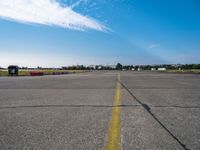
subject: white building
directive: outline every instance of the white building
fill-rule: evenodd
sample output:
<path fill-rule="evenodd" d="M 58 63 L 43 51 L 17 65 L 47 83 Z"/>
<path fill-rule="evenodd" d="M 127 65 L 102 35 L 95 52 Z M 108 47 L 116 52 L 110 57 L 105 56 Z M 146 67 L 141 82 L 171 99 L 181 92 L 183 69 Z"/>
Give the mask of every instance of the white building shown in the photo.
<path fill-rule="evenodd" d="M 167 69 L 165 68 L 158 68 L 158 71 L 165 71 Z"/>
<path fill-rule="evenodd" d="M 94 65 L 90 65 L 87 67 L 94 69 L 96 69 L 96 66 Z"/>
<path fill-rule="evenodd" d="M 103 69 L 102 68 L 102 66 L 100 65 L 96 68 L 99 70 Z"/>

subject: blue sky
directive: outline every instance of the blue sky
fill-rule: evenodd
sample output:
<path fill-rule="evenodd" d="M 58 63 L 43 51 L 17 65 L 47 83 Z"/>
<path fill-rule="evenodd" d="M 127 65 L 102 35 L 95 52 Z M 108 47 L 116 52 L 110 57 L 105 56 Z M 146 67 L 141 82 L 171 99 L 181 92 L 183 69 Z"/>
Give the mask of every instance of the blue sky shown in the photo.
<path fill-rule="evenodd" d="M 200 63 L 200 2 L 196 0 L 104 0 L 39 0 L 35 3 L 34 0 L 1 0 L 0 5 L 0 66 L 6 67 L 11 64 L 16 64 L 20 66 L 37 67 L 37 66 L 50 67 L 57 67 L 69 65 L 84 64 L 84 65 L 97 64 L 110 65 L 119 62 L 123 64 L 153 64 Z"/>

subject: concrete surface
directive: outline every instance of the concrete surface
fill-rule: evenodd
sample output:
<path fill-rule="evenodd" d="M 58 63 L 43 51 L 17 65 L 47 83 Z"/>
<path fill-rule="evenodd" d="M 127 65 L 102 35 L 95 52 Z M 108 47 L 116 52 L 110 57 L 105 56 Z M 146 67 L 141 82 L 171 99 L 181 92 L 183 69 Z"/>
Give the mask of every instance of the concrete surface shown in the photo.
<path fill-rule="evenodd" d="M 97 150 L 105 149 L 105 145 L 107 138 L 108 128 L 114 101 L 118 71 L 99 71 L 80 74 L 63 75 L 57 76 L 29 77 L 0 77 L 0 149 L 4 150 Z M 125 71 L 120 72 L 121 80 L 121 103 L 121 149 L 128 150 L 182 150 L 187 149 L 196 150 L 200 150 L 200 75 L 184 74 L 177 74 L 150 72 L 138 72 Z M 143 104 L 142 106 L 137 100 Z"/>

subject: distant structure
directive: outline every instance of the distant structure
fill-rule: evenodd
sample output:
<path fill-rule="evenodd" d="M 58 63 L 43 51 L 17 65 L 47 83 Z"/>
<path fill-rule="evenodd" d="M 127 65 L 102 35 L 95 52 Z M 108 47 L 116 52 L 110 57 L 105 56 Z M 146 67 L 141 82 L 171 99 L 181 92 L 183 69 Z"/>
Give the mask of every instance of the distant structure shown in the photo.
<path fill-rule="evenodd" d="M 167 69 L 165 68 L 158 68 L 158 71 L 165 71 Z"/>
<path fill-rule="evenodd" d="M 96 70 L 100 70 L 104 67 L 101 65 L 97 65 L 96 68 Z"/>
<path fill-rule="evenodd" d="M 8 68 L 8 74 L 11 76 L 18 76 L 18 73 L 19 67 L 15 65 L 10 65 Z"/>
<path fill-rule="evenodd" d="M 91 69 L 95 70 L 96 69 L 96 65 L 89 65 L 88 67 Z"/>
<path fill-rule="evenodd" d="M 116 65 L 107 65 L 106 67 L 113 69 L 117 68 L 116 67 Z"/>

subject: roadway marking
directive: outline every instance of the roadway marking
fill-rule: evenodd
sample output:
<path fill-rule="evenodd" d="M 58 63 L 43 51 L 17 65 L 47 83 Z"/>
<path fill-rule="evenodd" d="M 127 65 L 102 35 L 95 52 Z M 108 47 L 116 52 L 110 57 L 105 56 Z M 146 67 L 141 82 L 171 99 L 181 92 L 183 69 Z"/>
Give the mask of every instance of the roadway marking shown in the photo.
<path fill-rule="evenodd" d="M 107 137 L 107 141 L 105 149 L 108 150 L 120 150 L 121 128 L 121 106 L 120 108 L 121 102 L 121 97 L 120 82 L 119 84 L 120 80 L 120 74 L 118 74 L 118 79 L 116 87 L 116 91 L 114 101 L 114 107 L 113 107 L 111 119 L 109 125 L 108 133 Z"/>

